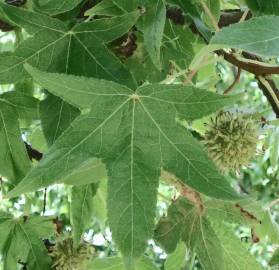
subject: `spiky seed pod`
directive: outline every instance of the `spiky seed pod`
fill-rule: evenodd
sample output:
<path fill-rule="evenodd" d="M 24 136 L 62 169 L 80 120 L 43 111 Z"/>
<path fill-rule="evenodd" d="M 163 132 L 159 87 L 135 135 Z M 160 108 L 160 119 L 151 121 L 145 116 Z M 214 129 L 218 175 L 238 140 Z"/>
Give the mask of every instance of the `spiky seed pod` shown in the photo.
<path fill-rule="evenodd" d="M 212 117 L 208 130 L 205 134 L 204 143 L 206 147 L 208 154 L 212 159 L 216 165 L 217 168 L 223 173 L 227 172 L 231 170 L 238 171 L 242 165 L 249 165 L 249 161 L 256 153 L 256 149 L 258 138 L 258 128 L 255 121 L 241 113 L 234 115 L 229 112 L 221 112 L 213 119 Z"/>
<path fill-rule="evenodd" d="M 50 255 L 52 258 L 54 263 L 53 264 L 53 269 L 58 270 L 86 270 L 86 263 L 91 259 L 94 252 L 93 247 L 89 245 L 84 243 L 79 245 L 77 248 L 74 248 L 73 242 L 72 238 L 69 237 L 65 239 L 59 239 L 56 244 L 51 254 Z"/>

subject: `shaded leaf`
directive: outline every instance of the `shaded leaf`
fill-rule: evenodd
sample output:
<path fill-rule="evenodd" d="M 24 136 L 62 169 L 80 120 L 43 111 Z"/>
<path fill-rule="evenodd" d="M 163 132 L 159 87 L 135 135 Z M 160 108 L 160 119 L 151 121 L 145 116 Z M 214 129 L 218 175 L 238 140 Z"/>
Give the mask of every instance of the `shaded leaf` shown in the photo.
<path fill-rule="evenodd" d="M 4 265 L 5 269 L 12 269 L 9 267 L 16 267 L 18 261 L 27 263 L 28 269 L 33 270 L 41 269 L 44 270 L 49 270 L 52 262 L 43 243 L 42 238 L 44 236 L 50 236 L 54 231 L 54 225 L 47 225 L 47 223 L 51 224 L 52 222 L 48 219 L 43 220 L 43 218 L 39 217 L 30 217 L 25 222 L 23 218 L 19 219 L 11 219 L 5 223 L 9 222 L 9 226 L 6 230 L 7 239 L 5 241 L 2 251 L 4 261 Z M 45 224 L 42 229 L 38 228 L 34 229 L 33 225 L 43 225 L 44 222 Z M 49 229 L 52 227 L 53 230 Z"/>
<path fill-rule="evenodd" d="M 279 265 L 279 249 L 276 249 L 269 263 L 271 266 Z"/>
<path fill-rule="evenodd" d="M 96 15 L 114 16 L 123 14 L 123 10 L 122 10 L 111 0 L 103 0 L 94 6 L 90 9 L 85 12 L 85 16 L 89 16 L 92 17 Z"/>
<path fill-rule="evenodd" d="M 185 264 L 186 254 L 186 247 L 184 243 L 182 242 L 180 242 L 177 246 L 175 251 L 173 253 L 169 254 L 166 260 L 165 265 L 165 269 L 168 270 L 181 270 Z"/>
<path fill-rule="evenodd" d="M 249 8 L 257 15 L 266 14 L 270 14 L 279 15 L 279 2 L 275 0 L 246 0 L 246 2 Z"/>
<path fill-rule="evenodd" d="M 51 15 L 51 16 L 59 14 L 64 13 L 73 9 L 83 1 L 84 0 L 68 0 L 64 1 L 48 0 L 33 0 L 33 3 L 35 7 L 35 10 Z"/>
<path fill-rule="evenodd" d="M 62 182 L 68 185 L 76 185 L 74 186 L 84 185 L 92 183 L 96 183 L 103 179 L 107 179 L 107 172 L 105 166 L 99 159 L 93 158 L 85 162 L 77 169 L 60 180 Z"/>
<path fill-rule="evenodd" d="M 0 96 L 2 101 L 13 108 L 16 111 L 18 119 L 23 120 L 35 120 L 39 119 L 39 114 L 38 110 L 39 106 L 39 100 L 29 95 L 16 91 L 12 91 L 3 94 Z"/>
<path fill-rule="evenodd" d="M 223 255 L 224 261 L 224 270 L 261 270 L 263 269 L 256 259 L 245 247 L 241 242 L 239 238 L 238 240 L 229 229 L 223 226 L 224 227 L 218 226 L 212 226 L 216 229 L 218 237 L 220 240 L 224 256 Z"/>
<path fill-rule="evenodd" d="M 60 72 L 93 77 L 103 78 L 129 84 L 127 85 L 134 86 L 134 81 L 130 73 L 125 67 L 107 48 L 105 44 L 125 34 L 135 23 L 140 15 L 138 11 L 126 14 L 122 16 L 111 18 L 105 18 L 88 22 L 79 23 L 71 27 L 56 19 L 37 13 L 13 7 L 8 5 L 0 4 L 0 6 L 8 17 L 18 25 L 25 28 L 30 31 L 34 35 L 20 43 L 14 53 L 7 55 L 5 54 L 0 57 L 0 73 L 1 83 L 13 83 L 23 78 L 26 74 L 22 65 L 27 62 L 41 69 L 56 72 Z"/>
<path fill-rule="evenodd" d="M 113 270 L 123 270 L 127 269 L 125 267 L 122 259 L 117 257 L 113 257 L 109 258 L 101 259 L 96 259 L 88 265 L 88 270 L 92 269 L 97 270 L 108 270 L 106 269 Z M 159 269 L 146 257 L 141 257 L 137 262 L 134 269 L 137 270 L 154 270 Z"/>
<path fill-rule="evenodd" d="M 212 44 L 217 44 L 224 47 L 229 47 L 244 50 L 261 56 L 268 57 L 279 57 L 279 47 L 278 43 L 279 37 L 279 18 L 275 16 L 262 16 L 240 23 L 234 24 L 228 27 L 223 28 L 221 31 L 217 32 L 210 42 Z"/>
<path fill-rule="evenodd" d="M 93 199 L 93 208 L 94 218 L 98 219 L 101 223 L 101 224 L 105 224 L 105 222 L 107 218 L 107 180 L 103 179 L 101 179 L 97 193 Z"/>
<path fill-rule="evenodd" d="M 180 239 L 184 241 L 189 249 L 196 253 L 199 260 L 204 269 L 217 269 L 224 270 L 224 264 L 223 255 L 222 251 L 221 244 L 215 232 L 206 218 L 203 213 L 200 212 L 200 209 L 189 203 L 186 199 L 180 198 L 172 204 L 169 208 L 167 217 L 169 221 L 172 226 L 167 229 L 165 234 L 161 234 L 161 238 L 163 238 L 164 242 L 160 238 L 158 239 L 159 243 L 167 243 L 167 241 L 173 239 L 173 235 L 168 233 L 171 229 L 175 228 L 177 236 L 176 239 L 176 245 L 179 243 Z M 162 221 L 164 222 L 164 218 Z"/>
<path fill-rule="evenodd" d="M 51 94 L 48 94 L 47 98 L 40 103 L 40 113 L 42 128 L 48 144 L 50 147 L 55 141 L 62 133 L 64 131 L 68 128 L 71 123 L 80 113 L 78 109 L 67 103 L 58 97 Z"/>
<path fill-rule="evenodd" d="M 155 66 L 159 69 L 161 69 L 161 48 L 162 42 L 165 23 L 166 17 L 166 9 L 165 4 L 163 0 L 152 0 L 150 4 L 146 8 L 146 13 L 143 18 L 142 31 L 143 29 L 145 47 L 151 58 Z"/>
<path fill-rule="evenodd" d="M 74 246 L 77 247 L 80 243 L 81 237 L 84 232 L 92 220 L 93 216 L 93 199 L 96 193 L 98 188 L 98 184 L 90 184 L 86 185 L 82 185 L 73 187 L 71 191 L 71 223 L 73 227 L 73 234 Z"/>
<path fill-rule="evenodd" d="M 23 142 L 21 136 L 18 120 L 19 116 L 25 117 L 28 109 L 17 104 L 16 98 L 10 94 L 4 94 L 0 96 L 0 160 L 1 164 L 0 169 L 0 174 L 6 177 L 10 180 L 14 181 L 14 183 L 18 183 L 21 178 L 25 176 L 30 167 L 30 162 Z"/>

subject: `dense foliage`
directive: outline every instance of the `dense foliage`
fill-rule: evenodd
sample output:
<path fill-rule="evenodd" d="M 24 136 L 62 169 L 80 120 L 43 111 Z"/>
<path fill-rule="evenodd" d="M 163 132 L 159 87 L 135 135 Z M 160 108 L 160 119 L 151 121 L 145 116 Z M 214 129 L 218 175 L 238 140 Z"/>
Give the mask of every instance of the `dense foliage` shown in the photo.
<path fill-rule="evenodd" d="M 278 206 L 279 146 L 279 92 L 277 88 L 279 69 L 279 2 L 272 0 L 66 0 L 0 0 L 0 171 L 1 189 L 0 222 L 0 250 L 3 270 L 25 269 L 32 270 L 100 270 L 104 269 L 119 270 L 195 270 L 255 270 L 279 266 Z"/>

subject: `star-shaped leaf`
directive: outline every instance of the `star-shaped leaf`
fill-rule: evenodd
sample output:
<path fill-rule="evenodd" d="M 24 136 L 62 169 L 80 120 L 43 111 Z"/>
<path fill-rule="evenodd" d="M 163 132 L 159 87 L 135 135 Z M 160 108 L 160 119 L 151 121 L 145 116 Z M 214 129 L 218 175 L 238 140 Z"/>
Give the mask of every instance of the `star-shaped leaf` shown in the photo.
<path fill-rule="evenodd" d="M 38 270 L 36 269 L 48 270 L 51 265 L 51 260 L 43 243 L 43 238 L 51 236 L 54 232 L 55 227 L 51 218 L 47 218 L 36 216 L 27 219 L 22 217 L 17 219 L 11 217 L 3 219 L 1 216 L 0 225 L 0 233 L 2 236 L 2 230 L 5 234 L 5 238 L 1 238 L 0 244 L 2 248 L 1 252 L 3 256 L 4 264 L 4 269 L 17 269 L 17 262 L 25 263 L 29 270 Z"/>
<path fill-rule="evenodd" d="M 21 79 L 26 73 L 23 67 L 23 63 L 29 63 L 43 70 L 54 72 L 61 72 L 79 75 L 80 74 L 90 77 L 97 77 L 117 81 L 132 86 L 135 84 L 133 79 L 130 73 L 118 59 L 109 51 L 105 44 L 110 42 L 126 33 L 135 23 L 139 17 L 139 11 L 128 13 L 118 17 L 98 19 L 91 22 L 78 23 L 72 27 L 57 19 L 23 9 L 0 3 L 0 7 L 8 18 L 16 24 L 22 27 L 33 36 L 20 43 L 14 53 L 4 54 L 0 56 L 0 75 L 1 83 L 12 83 Z"/>
<path fill-rule="evenodd" d="M 78 117 L 54 144 L 44 158 L 9 195 L 14 196 L 40 188 L 54 183 L 83 164 L 87 160 L 93 157 L 101 158 L 106 165 L 108 173 L 108 218 L 114 237 L 124 256 L 128 265 L 132 263 L 134 258 L 139 257 L 145 247 L 146 240 L 152 236 L 156 202 L 157 188 L 162 167 L 176 176 L 183 182 L 206 195 L 220 198 L 233 199 L 238 197 L 227 182 L 218 173 L 199 142 L 195 140 L 187 130 L 179 125 L 175 120 L 178 115 L 188 121 L 209 114 L 234 101 L 236 97 L 228 96 L 221 96 L 201 89 L 179 85 L 167 85 L 159 84 L 143 86 L 135 91 L 117 83 L 98 79 L 80 77 L 69 75 L 45 73 L 27 65 L 27 70 L 40 85 L 46 88 L 53 94 L 59 96 L 67 102 L 84 110 L 90 108 L 89 112 Z"/>
<path fill-rule="evenodd" d="M 226 220 L 216 218 L 212 219 L 210 215 L 214 210 L 218 213 L 221 213 L 222 209 L 222 205 L 216 205 L 214 209 L 212 207 L 212 203 L 210 203 L 210 212 L 206 201 L 203 209 L 192 204 L 184 198 L 180 198 L 172 203 L 168 209 L 168 213 L 167 217 L 162 217 L 157 226 L 155 233 L 155 238 L 160 245 L 168 252 L 173 252 L 179 243 L 180 239 L 184 241 L 189 249 L 196 253 L 199 261 L 204 269 L 215 270 L 215 269 L 226 270 L 235 270 L 233 269 L 243 270 L 262 269 L 260 265 L 256 260 L 235 236 L 230 227 L 225 225 Z"/>

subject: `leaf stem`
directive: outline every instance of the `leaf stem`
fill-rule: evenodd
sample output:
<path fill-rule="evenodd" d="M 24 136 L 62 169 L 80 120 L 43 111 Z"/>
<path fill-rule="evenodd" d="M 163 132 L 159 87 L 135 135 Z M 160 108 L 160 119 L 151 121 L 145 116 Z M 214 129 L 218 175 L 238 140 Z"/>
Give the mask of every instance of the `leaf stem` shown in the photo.
<path fill-rule="evenodd" d="M 207 14 L 211 21 L 213 26 L 216 31 L 216 32 L 220 31 L 220 29 L 218 25 L 218 23 L 215 18 L 214 16 L 206 4 L 203 0 L 200 1 L 202 7 L 204 10 L 206 14 Z"/>
<path fill-rule="evenodd" d="M 277 97 L 272 88 L 268 82 L 264 77 L 260 76 L 258 78 L 259 80 L 265 87 L 271 96 L 275 103 L 277 107 L 278 109 L 279 107 L 279 101 Z"/>
<path fill-rule="evenodd" d="M 279 198 L 278 198 L 274 200 L 267 206 L 267 209 L 271 209 L 273 207 L 277 204 L 279 203 Z"/>

